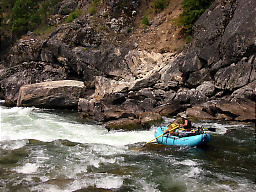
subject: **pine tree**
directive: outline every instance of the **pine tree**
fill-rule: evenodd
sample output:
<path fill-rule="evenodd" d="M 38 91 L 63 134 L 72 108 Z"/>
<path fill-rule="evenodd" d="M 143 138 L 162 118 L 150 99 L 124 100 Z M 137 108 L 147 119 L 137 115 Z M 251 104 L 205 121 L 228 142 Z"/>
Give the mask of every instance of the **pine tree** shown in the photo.
<path fill-rule="evenodd" d="M 13 34 L 13 35 L 18 37 L 26 33 L 27 31 L 35 29 L 41 21 L 39 11 L 38 13 L 39 6 L 38 1 L 30 0 L 17 0 L 14 5 L 11 12 L 12 25 L 12 29 L 11 30 Z"/>

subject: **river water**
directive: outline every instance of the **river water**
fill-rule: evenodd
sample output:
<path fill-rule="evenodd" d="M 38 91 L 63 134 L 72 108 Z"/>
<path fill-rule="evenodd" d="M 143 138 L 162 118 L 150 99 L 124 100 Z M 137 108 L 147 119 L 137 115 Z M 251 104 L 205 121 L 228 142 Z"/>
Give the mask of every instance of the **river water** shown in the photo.
<path fill-rule="evenodd" d="M 202 148 L 171 146 L 164 146 L 154 143 L 145 145 L 146 142 L 154 138 L 154 131 L 157 126 L 152 126 L 150 130 L 125 132 L 119 131 L 113 131 L 109 132 L 101 125 L 79 121 L 77 113 L 33 108 L 8 108 L 1 105 L 0 156 L 0 191 L 41 191 L 58 192 L 68 191 L 143 191 L 147 192 L 160 191 L 167 192 L 172 191 L 176 192 L 195 191 L 256 191 L 255 174 L 255 164 L 256 160 L 255 149 L 255 125 L 248 123 L 221 122 L 215 121 L 204 121 L 194 122 L 194 126 L 202 126 L 216 128 L 217 132 L 210 132 L 211 140 L 208 145 Z M 166 118 L 161 125 L 166 125 L 175 119 Z"/>

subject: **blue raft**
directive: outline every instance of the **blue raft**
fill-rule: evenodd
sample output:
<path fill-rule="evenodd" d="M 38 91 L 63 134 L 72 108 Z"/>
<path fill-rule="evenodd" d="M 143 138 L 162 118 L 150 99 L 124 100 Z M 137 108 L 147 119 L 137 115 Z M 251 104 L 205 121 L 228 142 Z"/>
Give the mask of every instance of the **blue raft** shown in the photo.
<path fill-rule="evenodd" d="M 170 145 L 174 145 L 187 146 L 191 146 L 191 147 L 195 146 L 199 146 L 204 145 L 210 141 L 210 135 L 206 133 L 204 133 L 200 134 L 191 136 L 180 137 L 176 136 L 164 135 L 156 139 L 159 144 Z M 155 132 L 155 137 L 162 135 L 164 130 L 168 128 L 167 127 L 163 127 L 161 126 L 157 128 Z"/>

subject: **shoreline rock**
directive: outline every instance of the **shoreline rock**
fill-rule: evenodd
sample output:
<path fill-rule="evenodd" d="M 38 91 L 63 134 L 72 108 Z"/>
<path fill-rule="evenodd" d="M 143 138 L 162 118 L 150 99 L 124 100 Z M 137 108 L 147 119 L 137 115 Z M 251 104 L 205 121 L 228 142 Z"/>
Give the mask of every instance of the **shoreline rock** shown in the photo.
<path fill-rule="evenodd" d="M 28 85 L 24 85 L 20 88 L 17 103 L 18 108 L 22 106 L 25 107 L 30 107 L 32 106 L 41 108 L 45 108 L 72 109 L 77 109 L 79 99 L 84 92 L 85 88 L 84 83 L 80 81 L 68 80 L 64 80 L 60 81 L 51 81 L 33 84 Z"/>

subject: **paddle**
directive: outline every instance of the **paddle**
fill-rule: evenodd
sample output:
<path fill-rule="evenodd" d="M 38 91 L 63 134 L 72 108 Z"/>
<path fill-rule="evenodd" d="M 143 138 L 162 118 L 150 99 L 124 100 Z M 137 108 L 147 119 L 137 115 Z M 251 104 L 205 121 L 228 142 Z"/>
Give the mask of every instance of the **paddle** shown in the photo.
<path fill-rule="evenodd" d="M 170 132 L 178 128 L 179 128 L 179 126 L 175 124 L 171 124 L 172 127 L 174 127 L 170 130 L 168 131 Z M 166 133 L 164 133 L 155 138 L 151 140 L 146 143 L 147 144 L 162 136 Z"/>
<path fill-rule="evenodd" d="M 203 128 L 208 130 L 211 131 L 216 132 L 216 128 Z"/>
<path fill-rule="evenodd" d="M 151 140 L 146 143 L 147 144 L 162 136 L 165 134 L 162 134 L 157 137 Z"/>
<path fill-rule="evenodd" d="M 214 132 L 216 132 L 216 128 L 204 128 L 203 126 L 203 129 Z M 196 131 L 194 130 L 199 128 L 198 127 L 197 127 L 193 129 L 192 130 Z M 181 130 L 185 130 L 186 129 L 180 128 Z"/>

